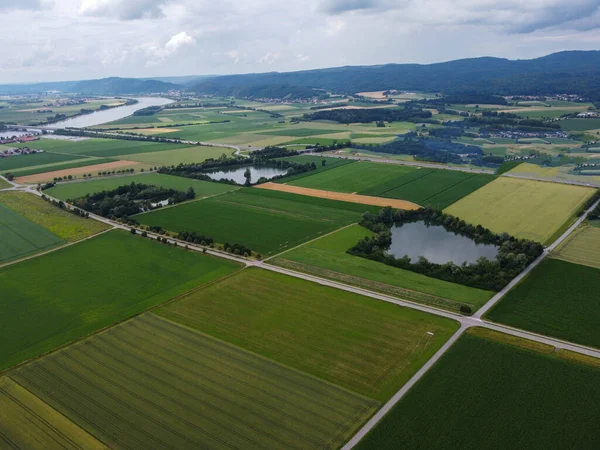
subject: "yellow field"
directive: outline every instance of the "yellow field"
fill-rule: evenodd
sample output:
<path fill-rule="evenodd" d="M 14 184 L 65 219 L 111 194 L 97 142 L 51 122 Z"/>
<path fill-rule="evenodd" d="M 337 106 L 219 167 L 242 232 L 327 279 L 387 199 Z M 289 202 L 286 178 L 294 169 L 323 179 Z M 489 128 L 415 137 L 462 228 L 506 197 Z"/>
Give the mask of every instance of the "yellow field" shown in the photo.
<path fill-rule="evenodd" d="M 0 448 L 45 449 L 76 449 L 81 448 L 106 449 L 107 447 L 34 395 L 7 377 L 1 377 L 0 382 Z"/>
<path fill-rule="evenodd" d="M 545 178 L 554 178 L 558 175 L 560 167 L 543 167 L 535 164 L 527 163 L 522 163 L 510 171 L 510 173 L 519 174 L 525 174 L 532 175 L 536 177 Z"/>
<path fill-rule="evenodd" d="M 579 228 L 564 242 L 553 252 L 552 256 L 566 261 L 589 266 L 591 267 L 600 268 L 600 228 L 584 225 Z"/>
<path fill-rule="evenodd" d="M 593 194 L 594 190 L 584 187 L 537 181 L 504 177 L 500 177 L 482 188 L 465 197 L 444 211 L 476 225 L 480 224 L 497 233 L 507 232 L 517 237 L 531 239 L 546 244 L 568 223 L 577 210 Z"/>

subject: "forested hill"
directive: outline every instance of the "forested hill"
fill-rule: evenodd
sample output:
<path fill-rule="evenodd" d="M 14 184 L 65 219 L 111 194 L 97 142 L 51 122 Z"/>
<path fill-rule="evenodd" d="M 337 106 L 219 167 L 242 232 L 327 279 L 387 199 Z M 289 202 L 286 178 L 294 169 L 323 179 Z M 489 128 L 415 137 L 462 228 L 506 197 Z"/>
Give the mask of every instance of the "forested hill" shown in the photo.
<path fill-rule="evenodd" d="M 160 81 L 113 77 L 95 80 L 81 81 L 76 84 L 72 87 L 73 92 L 84 94 L 110 95 L 129 94 L 156 93 L 162 93 L 174 90 L 181 89 L 181 86 L 171 83 Z"/>
<path fill-rule="evenodd" d="M 283 73 L 269 73 L 223 76 L 200 82 L 192 88 L 198 92 L 218 94 L 234 92 L 248 86 L 282 85 L 323 89 L 341 93 L 352 93 L 367 91 L 397 89 L 439 91 L 447 93 L 472 91 L 502 95 L 511 94 L 535 95 L 549 93 L 570 93 L 583 95 L 600 101 L 600 51 L 568 51 L 530 60 L 512 60 L 488 57 L 468 59 L 426 65 L 412 64 L 391 64 L 376 66 L 356 66 Z"/>

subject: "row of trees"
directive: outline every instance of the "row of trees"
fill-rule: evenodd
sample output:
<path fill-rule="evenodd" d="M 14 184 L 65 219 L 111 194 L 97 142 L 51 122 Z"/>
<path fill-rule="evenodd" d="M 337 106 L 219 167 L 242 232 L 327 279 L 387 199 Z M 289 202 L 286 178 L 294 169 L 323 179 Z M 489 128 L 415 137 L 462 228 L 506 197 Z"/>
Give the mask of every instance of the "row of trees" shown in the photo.
<path fill-rule="evenodd" d="M 505 233 L 497 234 L 479 225 L 475 226 L 455 217 L 432 208 L 423 208 L 413 211 L 395 210 L 387 206 L 375 214 L 365 213 L 362 218 L 360 224 L 377 233 L 375 236 L 362 238 L 348 253 L 443 280 L 488 290 L 500 290 L 543 253 L 543 246 L 539 243 L 529 240 L 516 238 Z M 498 245 L 498 253 L 495 259 L 479 258 L 476 263 L 458 265 L 451 262 L 444 264 L 433 263 L 421 256 L 415 263 L 408 257 L 397 258 L 387 252 L 391 244 L 391 226 L 423 220 L 426 224 L 443 226 L 446 230 L 469 238 L 479 243 Z"/>
<path fill-rule="evenodd" d="M 54 134 L 67 136 L 86 137 L 96 138 L 115 139 L 136 141 L 153 142 L 181 144 L 181 139 L 176 137 L 171 137 L 167 138 L 156 136 L 149 136 L 138 134 L 105 133 L 98 131 L 70 128 L 66 129 L 58 129 L 54 131 Z"/>
<path fill-rule="evenodd" d="M 346 124 L 355 123 L 368 123 L 382 121 L 388 122 L 403 121 L 421 122 L 432 117 L 432 113 L 424 110 L 420 108 L 408 106 L 404 108 L 376 108 L 354 109 L 338 109 L 323 111 L 319 111 L 301 116 L 303 120 L 312 121 L 328 120 Z"/>

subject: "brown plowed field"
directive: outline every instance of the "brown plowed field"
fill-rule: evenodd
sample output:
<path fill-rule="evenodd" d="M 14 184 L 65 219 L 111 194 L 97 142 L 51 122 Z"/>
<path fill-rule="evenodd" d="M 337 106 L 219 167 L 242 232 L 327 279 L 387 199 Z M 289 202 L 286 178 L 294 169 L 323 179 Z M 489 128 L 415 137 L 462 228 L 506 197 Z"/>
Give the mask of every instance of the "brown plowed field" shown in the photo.
<path fill-rule="evenodd" d="M 385 207 L 390 206 L 397 209 L 410 210 L 415 210 L 421 207 L 414 203 L 405 200 L 391 199 L 369 196 L 355 194 L 343 193 L 307 188 L 269 182 L 255 186 L 258 188 L 285 192 L 308 196 L 355 203 Z"/>

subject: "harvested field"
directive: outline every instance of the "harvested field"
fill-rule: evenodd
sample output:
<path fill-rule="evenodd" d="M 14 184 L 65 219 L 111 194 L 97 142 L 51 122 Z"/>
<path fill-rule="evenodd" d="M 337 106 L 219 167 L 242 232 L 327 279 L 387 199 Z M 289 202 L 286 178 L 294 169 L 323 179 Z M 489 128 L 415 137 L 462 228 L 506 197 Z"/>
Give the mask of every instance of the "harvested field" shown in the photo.
<path fill-rule="evenodd" d="M 372 91 L 368 92 L 362 92 L 358 93 L 358 95 L 363 97 L 375 99 L 384 99 L 388 98 L 383 93 L 387 91 Z"/>
<path fill-rule="evenodd" d="M 77 449 L 107 449 L 107 447 L 34 395 L 7 377 L 1 377 L 0 382 L 0 449 L 16 448 L 32 450 Z"/>
<path fill-rule="evenodd" d="M 266 448 L 309 449 L 339 448 L 375 410 L 377 402 L 345 390 L 151 314 L 147 314 L 12 372 L 11 377 L 85 430 L 113 448 L 150 448 L 262 449 Z"/>
<path fill-rule="evenodd" d="M 415 210 L 420 208 L 420 206 L 408 201 L 393 199 L 388 199 L 355 194 L 348 194 L 301 187 L 274 183 L 269 182 L 256 186 L 257 188 L 271 190 L 279 191 L 319 198 L 323 198 L 353 203 L 363 204 L 383 207 L 388 206 L 398 209 L 411 210 Z"/>
<path fill-rule="evenodd" d="M 552 256 L 559 259 L 600 269 L 600 228 L 584 224 L 573 233 L 552 253 Z"/>
<path fill-rule="evenodd" d="M 497 233 L 506 232 L 520 238 L 532 239 L 547 245 L 560 234 L 572 220 L 576 212 L 594 192 L 592 188 L 505 177 L 499 178 L 463 198 L 444 211 L 475 225 L 479 224 Z"/>
<path fill-rule="evenodd" d="M 16 178 L 14 182 L 25 184 L 33 184 L 51 180 L 55 178 L 81 175 L 90 173 L 94 174 L 100 171 L 110 171 L 125 168 L 131 168 L 143 165 L 135 161 L 120 160 L 112 162 L 62 170 L 54 171 L 31 175 Z"/>
<path fill-rule="evenodd" d="M 138 133 L 141 133 L 145 135 L 149 135 L 160 134 L 169 133 L 180 132 L 181 130 L 182 129 L 172 128 L 144 128 L 142 129 L 138 129 L 134 130 Z"/>
<path fill-rule="evenodd" d="M 171 303 L 155 312 L 161 316 L 211 335 L 377 400 L 383 401 L 390 397 L 450 336 L 459 327 L 456 322 L 336 289 L 326 287 L 304 280 L 256 268 L 249 268 Z"/>
<path fill-rule="evenodd" d="M 564 352 L 555 352 L 553 347 L 538 344 L 479 328 L 470 328 L 364 439 L 354 448 L 358 450 L 441 449 L 491 450 L 496 449 L 591 449 L 600 447 L 600 436 L 597 425 L 600 421 L 600 370 L 597 365 L 587 363 L 582 359 L 577 360 Z"/>

